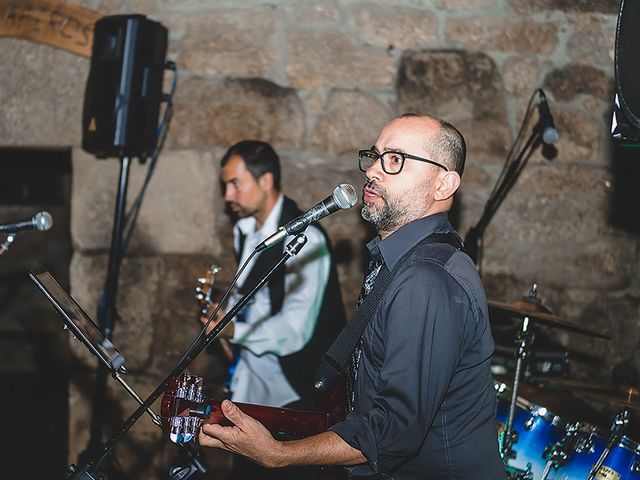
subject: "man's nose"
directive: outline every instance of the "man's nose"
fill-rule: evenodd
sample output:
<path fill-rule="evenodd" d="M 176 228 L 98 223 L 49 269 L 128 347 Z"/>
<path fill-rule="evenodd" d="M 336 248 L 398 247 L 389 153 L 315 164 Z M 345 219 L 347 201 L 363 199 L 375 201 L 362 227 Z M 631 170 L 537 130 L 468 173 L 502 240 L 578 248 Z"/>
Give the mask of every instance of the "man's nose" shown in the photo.
<path fill-rule="evenodd" d="M 379 158 L 366 170 L 365 174 L 366 178 L 370 180 L 375 179 L 380 180 L 384 174 L 384 172 L 382 169 L 382 160 L 383 159 Z"/>
<path fill-rule="evenodd" d="M 235 198 L 235 189 L 231 186 L 227 186 L 225 187 L 224 196 L 224 200 L 227 201 L 233 201 Z"/>

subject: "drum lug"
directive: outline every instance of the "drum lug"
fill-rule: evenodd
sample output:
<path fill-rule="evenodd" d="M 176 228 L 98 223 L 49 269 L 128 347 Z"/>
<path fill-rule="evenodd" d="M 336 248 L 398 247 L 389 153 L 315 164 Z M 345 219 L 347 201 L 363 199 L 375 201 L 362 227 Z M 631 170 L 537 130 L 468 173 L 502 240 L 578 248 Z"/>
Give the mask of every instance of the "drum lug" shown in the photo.
<path fill-rule="evenodd" d="M 630 472 L 632 473 L 636 473 L 640 472 L 640 459 L 635 459 L 630 467 Z"/>
<path fill-rule="evenodd" d="M 530 430 L 532 429 L 535 424 L 535 416 L 531 416 L 529 419 L 528 418 L 524 424 L 525 429 L 529 431 Z"/>

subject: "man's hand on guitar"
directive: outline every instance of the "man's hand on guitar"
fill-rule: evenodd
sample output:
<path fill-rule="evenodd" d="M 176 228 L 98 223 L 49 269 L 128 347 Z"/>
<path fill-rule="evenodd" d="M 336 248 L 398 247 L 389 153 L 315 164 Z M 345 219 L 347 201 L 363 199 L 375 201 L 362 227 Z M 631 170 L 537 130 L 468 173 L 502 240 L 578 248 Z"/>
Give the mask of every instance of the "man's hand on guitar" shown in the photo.
<path fill-rule="evenodd" d="M 225 313 L 223 309 L 220 309 L 211 323 L 207 326 L 206 331 L 207 336 L 216 326 L 219 322 L 224 316 Z M 227 326 L 221 333 L 220 338 L 233 338 L 234 330 L 234 325 L 231 321 Z M 208 321 L 208 316 L 203 315 L 199 317 L 201 322 L 204 326 Z M 217 307 L 218 303 L 213 303 L 209 311 L 213 311 Z"/>
<path fill-rule="evenodd" d="M 224 426 L 217 424 L 202 424 L 198 439 L 201 446 L 219 448 L 246 456 L 255 462 L 266 467 L 280 467 L 281 463 L 279 453 L 282 446 L 281 442 L 275 440 L 269 431 L 258 421 L 242 412 L 235 404 L 228 400 L 224 400 L 221 405 L 222 412 L 227 419 L 232 422 L 233 426 Z"/>

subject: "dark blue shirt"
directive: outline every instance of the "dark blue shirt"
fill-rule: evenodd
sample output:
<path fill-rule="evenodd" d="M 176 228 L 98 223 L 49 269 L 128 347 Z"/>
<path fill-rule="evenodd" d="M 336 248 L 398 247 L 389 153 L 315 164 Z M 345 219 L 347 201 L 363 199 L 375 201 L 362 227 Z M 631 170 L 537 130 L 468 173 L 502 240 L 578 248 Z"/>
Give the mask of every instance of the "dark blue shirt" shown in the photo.
<path fill-rule="evenodd" d="M 499 456 L 495 414 L 496 396 L 490 370 L 490 360 L 494 347 L 489 323 L 485 293 L 473 262 L 466 254 L 447 244 L 427 244 L 416 248 L 392 280 L 364 333 L 355 389 L 354 411 L 331 429 L 367 458 L 367 464 L 354 468 L 353 474 L 377 474 L 381 478 L 491 480 L 505 478 L 505 470 Z M 445 212 L 416 220 L 402 227 L 384 240 L 377 238 L 368 244 L 369 251 L 379 250 L 388 269 L 392 270 L 401 257 L 431 233 L 454 231 Z M 433 258 L 438 249 L 448 249 L 453 253 L 445 263 Z"/>

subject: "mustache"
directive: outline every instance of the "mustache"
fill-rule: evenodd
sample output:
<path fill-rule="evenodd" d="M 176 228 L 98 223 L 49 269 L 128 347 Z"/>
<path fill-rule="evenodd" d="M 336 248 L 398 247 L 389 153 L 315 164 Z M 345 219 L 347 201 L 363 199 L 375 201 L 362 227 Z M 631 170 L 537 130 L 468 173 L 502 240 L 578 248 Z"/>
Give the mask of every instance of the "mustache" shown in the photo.
<path fill-rule="evenodd" d="M 367 188 L 382 198 L 386 200 L 387 196 L 387 193 L 384 187 L 379 186 L 375 181 L 371 180 L 367 180 L 363 188 Z"/>

